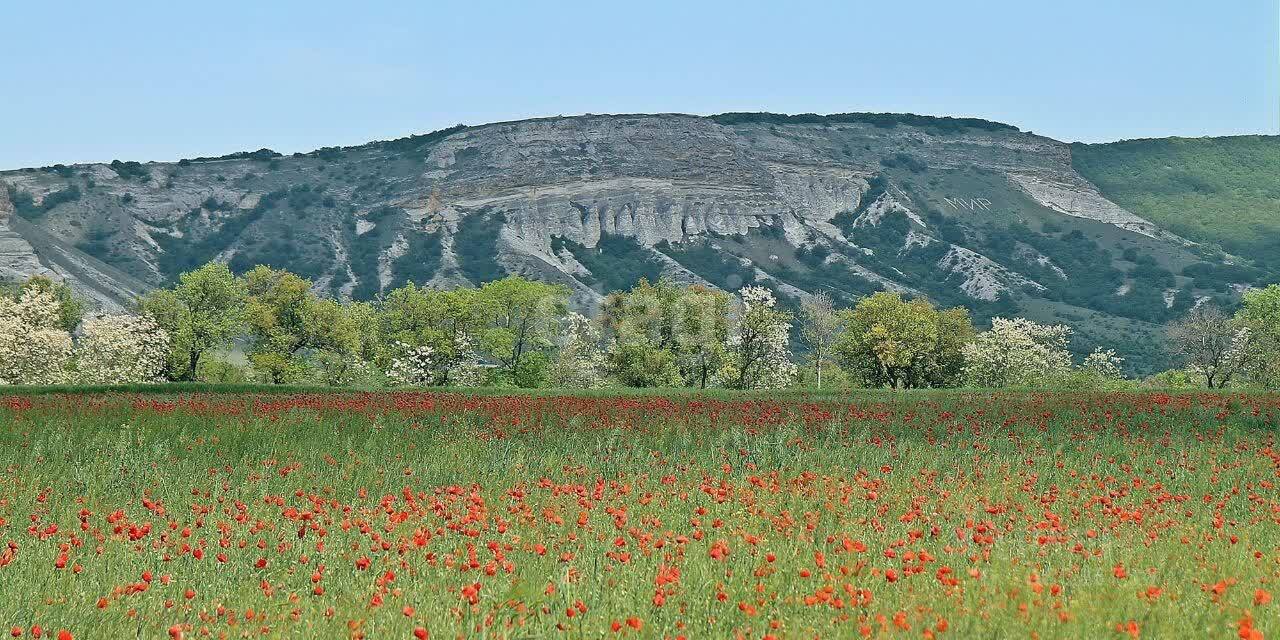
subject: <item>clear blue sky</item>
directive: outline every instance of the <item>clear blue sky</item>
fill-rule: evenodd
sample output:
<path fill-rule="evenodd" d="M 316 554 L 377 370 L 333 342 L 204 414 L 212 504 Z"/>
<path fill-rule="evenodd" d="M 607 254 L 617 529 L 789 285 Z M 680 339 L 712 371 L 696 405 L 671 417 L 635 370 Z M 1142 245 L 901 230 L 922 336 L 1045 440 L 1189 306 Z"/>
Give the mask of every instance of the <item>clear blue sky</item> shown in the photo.
<path fill-rule="evenodd" d="M 139 2 L 6 2 L 0 53 L 0 168 L 116 159 L 165 160 L 269 147 L 284 153 L 402 136 L 453 125 L 576 113 L 772 111 L 807 112 L 886 111 L 985 117 L 1065 140 L 1103 141 L 1139 137 L 1276 132 L 1280 100 L 1277 0 L 972 1 L 716 2 L 647 0 L 643 2 L 387 2 L 269 1 Z"/>

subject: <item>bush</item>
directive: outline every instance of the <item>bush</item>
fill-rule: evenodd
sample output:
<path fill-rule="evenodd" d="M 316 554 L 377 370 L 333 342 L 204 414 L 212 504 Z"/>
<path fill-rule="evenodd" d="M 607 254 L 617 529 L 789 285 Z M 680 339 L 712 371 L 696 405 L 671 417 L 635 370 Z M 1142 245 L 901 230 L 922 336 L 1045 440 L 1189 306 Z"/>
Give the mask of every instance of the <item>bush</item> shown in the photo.
<path fill-rule="evenodd" d="M 1202 376 L 1184 369 L 1170 369 L 1152 375 L 1142 381 L 1142 386 L 1157 388 L 1188 389 L 1205 389 Z"/>
<path fill-rule="evenodd" d="M 662 264 L 652 250 L 644 247 L 630 237 L 602 234 L 596 247 L 588 248 L 580 244 L 560 238 L 555 238 L 552 243 L 553 251 L 557 253 L 566 248 L 573 256 L 590 271 L 595 282 L 601 283 L 605 291 L 625 290 L 630 288 L 643 278 L 655 283 L 661 277 Z"/>
<path fill-rule="evenodd" d="M 199 363 L 196 377 L 197 381 L 214 384 L 244 384 L 254 377 L 251 368 L 243 367 L 222 359 L 211 357 L 204 357 Z"/>
<path fill-rule="evenodd" d="M 909 154 L 899 152 L 887 158 L 882 158 L 880 161 L 881 165 L 888 168 L 903 168 L 915 173 L 921 173 L 927 171 L 929 165 Z"/>
<path fill-rule="evenodd" d="M 145 166 L 138 162 L 134 161 L 127 161 L 113 160 L 109 166 L 121 179 L 128 180 L 145 180 L 151 177 L 150 171 Z"/>
<path fill-rule="evenodd" d="M 750 267 L 744 266 L 737 258 L 713 247 L 706 241 L 696 241 L 674 245 L 664 241 L 655 247 L 686 268 L 726 291 L 734 291 L 754 281 L 756 272 Z"/>
<path fill-rule="evenodd" d="M 110 241 L 114 234 L 108 230 L 100 228 L 96 228 L 88 231 L 84 239 L 76 243 L 76 247 L 82 251 L 92 256 L 99 257 L 109 254 L 114 248 L 113 244 Z"/>
<path fill-rule="evenodd" d="M 327 386 L 373 388 L 388 386 L 389 382 L 382 372 L 353 356 L 325 351 L 318 355 L 312 368 L 312 382 Z"/>
<path fill-rule="evenodd" d="M 184 271 L 192 270 L 208 262 L 228 247 L 241 234 L 289 195 L 289 191 L 281 189 L 262 195 L 254 208 L 238 217 L 226 219 L 216 231 L 194 242 L 190 241 L 189 237 L 180 239 L 161 234 L 154 236 L 164 251 L 159 257 L 160 268 L 163 272 L 172 276 Z"/>
<path fill-rule="evenodd" d="M 44 197 L 39 205 L 34 204 L 34 197 L 28 192 L 12 187 L 8 187 L 8 194 L 16 213 L 25 219 L 34 220 L 41 217 L 54 208 L 62 204 L 79 200 L 83 194 L 77 185 L 70 185 L 63 189 L 50 193 Z"/>
<path fill-rule="evenodd" d="M 841 368 L 834 363 L 825 363 L 822 372 L 822 392 L 849 390 L 859 388 L 856 380 L 851 377 Z M 817 368 L 811 364 L 798 367 L 796 377 L 792 386 L 796 388 L 816 388 L 817 380 Z"/>
<path fill-rule="evenodd" d="M 313 373 L 306 363 L 276 352 L 260 352 L 251 354 L 249 358 L 251 362 L 255 381 L 270 384 L 296 384 L 313 380 Z"/>
<path fill-rule="evenodd" d="M 1016 126 L 974 118 L 940 117 L 914 114 L 880 113 L 848 113 L 821 115 L 809 113 L 792 115 L 762 112 L 731 112 L 706 117 L 708 119 L 723 125 L 750 124 L 866 124 L 882 128 L 893 128 L 900 125 L 919 127 L 933 134 L 959 133 L 969 128 L 990 131 L 1019 131 Z"/>
<path fill-rule="evenodd" d="M 428 234 L 419 232 L 407 233 L 407 245 L 405 253 L 394 260 L 391 264 L 392 281 L 391 288 L 398 288 L 408 282 L 419 284 L 425 284 L 433 278 L 440 265 L 443 252 L 440 234 L 437 232 Z"/>
<path fill-rule="evenodd" d="M 209 196 L 202 204 L 201 207 L 206 210 L 211 212 L 224 211 L 229 211 L 233 208 L 231 204 L 219 200 L 213 196 Z"/>
<path fill-rule="evenodd" d="M 13 205 L 16 213 L 20 216 L 29 219 L 42 214 L 39 207 L 34 204 L 34 197 L 28 192 L 10 186 L 7 190 L 8 196 L 10 201 Z"/>

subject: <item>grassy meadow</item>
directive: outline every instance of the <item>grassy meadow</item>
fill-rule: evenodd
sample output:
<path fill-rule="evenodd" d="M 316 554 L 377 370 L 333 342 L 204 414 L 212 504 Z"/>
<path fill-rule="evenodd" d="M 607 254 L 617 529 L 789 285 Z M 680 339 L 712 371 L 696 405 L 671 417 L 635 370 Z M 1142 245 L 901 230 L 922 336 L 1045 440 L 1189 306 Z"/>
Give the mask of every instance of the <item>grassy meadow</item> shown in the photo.
<path fill-rule="evenodd" d="M 253 388 L 186 387 L 163 391 L 58 389 L 0 395 L 0 623 L 16 637 L 714 638 L 981 637 L 1259 637 L 1280 634 L 1280 477 L 1280 396 L 1231 394 L 988 392 L 574 395 L 538 394 L 267 392 Z"/>

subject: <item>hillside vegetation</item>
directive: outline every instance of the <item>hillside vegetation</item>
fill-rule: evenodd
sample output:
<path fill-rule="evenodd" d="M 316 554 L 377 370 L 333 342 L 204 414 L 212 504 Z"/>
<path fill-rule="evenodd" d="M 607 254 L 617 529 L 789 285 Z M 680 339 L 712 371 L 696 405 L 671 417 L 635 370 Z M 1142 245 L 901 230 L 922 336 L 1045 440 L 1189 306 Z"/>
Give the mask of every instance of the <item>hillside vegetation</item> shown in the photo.
<path fill-rule="evenodd" d="M 1071 146 L 1073 167 L 1100 188 L 1107 197 L 1131 211 L 1191 240 L 1217 245 L 1228 252 L 1242 256 L 1273 274 L 1280 273 L 1280 136 L 1235 136 L 1216 138 L 1176 138 L 1133 140 L 1104 144 L 1075 144 Z"/>

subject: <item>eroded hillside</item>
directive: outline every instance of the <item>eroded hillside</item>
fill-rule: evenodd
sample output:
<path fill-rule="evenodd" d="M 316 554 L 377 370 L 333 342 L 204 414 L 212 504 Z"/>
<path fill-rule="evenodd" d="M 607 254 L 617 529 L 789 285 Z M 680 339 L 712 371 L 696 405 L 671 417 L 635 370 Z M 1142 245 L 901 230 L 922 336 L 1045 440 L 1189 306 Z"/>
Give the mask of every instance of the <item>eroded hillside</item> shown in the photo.
<path fill-rule="evenodd" d="M 793 116 L 736 113 L 710 117 L 666 114 L 554 118 L 455 128 L 422 136 L 283 157 L 269 151 L 160 163 L 119 162 L 0 172 L 13 215 L 0 215 L 0 278 L 52 270 L 102 302 L 117 301 L 213 258 L 241 269 L 263 262 L 302 274 L 336 297 L 368 299 L 408 281 L 458 287 L 514 273 L 569 285 L 579 306 L 591 308 L 607 290 L 631 285 L 639 277 L 666 277 L 727 289 L 762 281 L 790 300 L 823 290 L 847 301 L 876 289 L 894 289 L 927 296 L 939 304 L 969 306 L 978 317 L 1015 313 L 1076 326 L 1079 349 L 1105 343 L 1127 352 L 1138 371 L 1164 365 L 1159 325 L 1208 297 L 1228 298 L 1261 273 L 1241 273 L 1242 260 L 1202 249 L 1109 200 L 1074 169 L 1069 145 L 987 121 L 883 115 Z"/>

